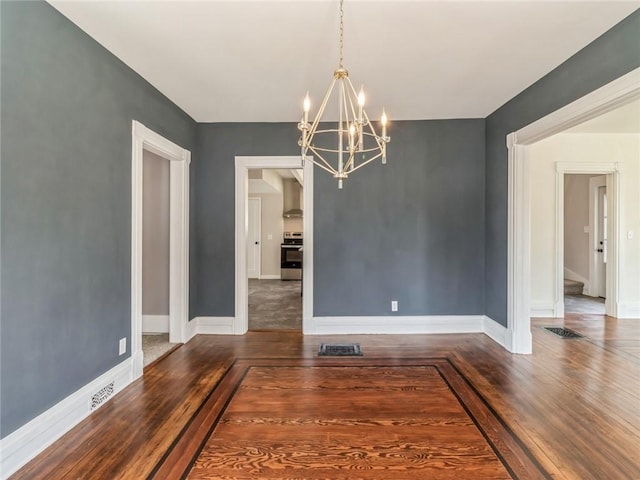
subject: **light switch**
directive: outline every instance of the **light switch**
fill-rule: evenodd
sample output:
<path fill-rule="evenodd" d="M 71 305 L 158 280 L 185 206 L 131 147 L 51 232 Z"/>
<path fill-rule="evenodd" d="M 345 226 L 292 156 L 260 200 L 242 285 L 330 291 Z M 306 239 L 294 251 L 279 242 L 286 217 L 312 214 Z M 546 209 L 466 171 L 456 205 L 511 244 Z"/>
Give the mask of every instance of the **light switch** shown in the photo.
<path fill-rule="evenodd" d="M 630 240 L 632 240 L 634 235 L 632 230 L 629 230 L 627 234 L 627 238 Z"/>

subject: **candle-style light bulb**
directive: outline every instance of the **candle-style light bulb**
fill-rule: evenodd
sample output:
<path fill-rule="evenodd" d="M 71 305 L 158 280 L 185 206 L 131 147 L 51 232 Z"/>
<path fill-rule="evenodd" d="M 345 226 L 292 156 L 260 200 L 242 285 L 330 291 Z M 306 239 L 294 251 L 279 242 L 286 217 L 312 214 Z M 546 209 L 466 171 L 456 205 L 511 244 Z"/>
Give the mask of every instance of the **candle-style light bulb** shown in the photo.
<path fill-rule="evenodd" d="M 308 115 L 310 108 L 310 100 L 308 92 L 307 93 L 303 101 L 304 121 L 305 126 L 308 122 Z"/>
<path fill-rule="evenodd" d="M 349 129 L 349 148 L 352 153 L 354 149 L 354 140 L 355 136 L 356 128 L 354 123 L 351 123 Z"/>
<path fill-rule="evenodd" d="M 382 164 L 386 164 L 386 145 L 387 139 L 386 134 L 387 116 L 385 111 L 384 108 L 381 116 L 382 132 Z"/>

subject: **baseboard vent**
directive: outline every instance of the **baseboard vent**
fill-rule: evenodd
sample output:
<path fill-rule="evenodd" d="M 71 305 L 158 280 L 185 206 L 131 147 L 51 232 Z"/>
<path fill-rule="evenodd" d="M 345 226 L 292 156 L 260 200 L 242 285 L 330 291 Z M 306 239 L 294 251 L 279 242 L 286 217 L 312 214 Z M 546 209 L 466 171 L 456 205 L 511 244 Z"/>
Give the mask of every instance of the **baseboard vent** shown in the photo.
<path fill-rule="evenodd" d="M 318 356 L 362 356 L 362 351 L 359 344 L 324 344 L 320 344 Z"/>
<path fill-rule="evenodd" d="M 113 395 L 114 391 L 114 383 L 113 381 L 107 385 L 100 390 L 98 392 L 91 396 L 90 407 L 90 411 L 93 411 L 99 407 L 105 402 Z"/>
<path fill-rule="evenodd" d="M 584 338 L 582 335 L 570 329 L 561 327 L 542 327 L 546 330 L 554 334 L 563 338 Z"/>

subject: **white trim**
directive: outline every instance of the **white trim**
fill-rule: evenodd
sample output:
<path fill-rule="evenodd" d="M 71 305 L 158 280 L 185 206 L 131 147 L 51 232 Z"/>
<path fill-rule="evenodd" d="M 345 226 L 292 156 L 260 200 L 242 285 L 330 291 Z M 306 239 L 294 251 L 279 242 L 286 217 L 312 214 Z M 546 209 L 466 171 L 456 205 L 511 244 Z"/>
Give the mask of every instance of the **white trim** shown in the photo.
<path fill-rule="evenodd" d="M 248 176 L 248 170 L 252 168 L 267 168 L 290 169 L 301 168 L 301 160 L 299 156 L 236 156 L 235 161 L 235 314 L 232 334 L 240 335 L 246 333 L 248 329 L 248 285 L 246 259 Z M 305 210 L 303 220 L 304 244 L 303 271 L 303 333 L 307 333 L 310 328 L 313 302 L 313 163 L 309 160 L 304 163 L 304 186 L 303 190 Z"/>
<path fill-rule="evenodd" d="M 142 315 L 142 333 L 169 333 L 169 315 Z"/>
<path fill-rule="evenodd" d="M 483 321 L 483 328 L 485 335 L 486 335 L 504 348 L 507 348 L 507 342 L 510 335 L 506 327 L 498 323 L 494 320 L 487 316 L 484 316 Z"/>
<path fill-rule="evenodd" d="M 636 301 L 634 302 L 618 302 L 617 306 L 618 318 L 625 319 L 640 319 L 640 302 Z"/>
<path fill-rule="evenodd" d="M 363 334 L 419 334 L 464 333 L 479 333 L 484 332 L 484 315 L 468 315 L 466 316 L 383 316 L 319 317 L 314 317 L 312 331 L 304 333 L 318 335 Z"/>
<path fill-rule="evenodd" d="M 234 327 L 234 317 L 206 317 L 203 316 L 199 317 L 194 317 L 189 323 L 189 336 L 187 340 L 189 340 L 195 336 L 200 334 L 221 335 L 231 335 L 235 334 Z"/>
<path fill-rule="evenodd" d="M 555 243 L 554 301 L 555 303 L 553 317 L 558 318 L 564 317 L 564 276 L 565 272 L 564 263 L 564 174 L 602 174 L 607 176 L 610 221 L 608 235 L 609 259 L 607 271 L 607 279 L 618 279 L 619 263 L 619 240 L 620 236 L 618 231 L 619 221 L 614 220 L 619 218 L 620 193 L 619 188 L 621 181 L 619 164 L 614 162 L 556 162 L 556 207 L 555 214 L 556 218 Z M 607 280 L 606 291 L 606 297 L 613 299 L 619 298 L 617 290 L 618 281 L 614 280 L 611 284 Z M 591 215 L 595 215 L 590 191 L 590 231 L 589 238 L 593 241 L 594 221 Z M 612 301 L 605 302 L 606 315 L 615 316 L 616 310 Z M 594 259 L 595 243 L 589 245 L 590 253 L 590 271 Z M 590 188 L 593 179 L 589 179 Z M 587 282 L 591 286 L 592 282 Z"/>
<path fill-rule="evenodd" d="M 141 338 L 142 332 L 142 200 L 143 178 L 143 151 L 148 150 L 170 161 L 170 296 L 169 328 L 170 342 L 183 343 L 186 338 L 186 330 L 188 318 L 189 214 L 189 167 L 191 155 L 189 151 L 173 143 L 134 120 L 132 124 L 132 201 L 131 292 L 131 349 L 134 360 L 134 378 L 141 376 L 143 371 Z"/>
<path fill-rule="evenodd" d="M 556 315 L 557 306 L 555 302 L 530 302 L 530 316 L 534 318 L 561 318 Z"/>
<path fill-rule="evenodd" d="M 14 473 L 50 445 L 92 413 L 90 409 L 91 396 L 108 384 L 114 381 L 114 396 L 134 380 L 133 370 L 134 362 L 133 358 L 129 358 L 84 386 L 15 431 L 0 440 L 0 478 L 4 480 Z"/>
<path fill-rule="evenodd" d="M 525 145 L 531 144 L 616 108 L 640 96 L 640 67 L 558 110 L 507 136 L 508 160 L 508 203 L 507 290 L 507 323 L 511 338 L 507 340 L 507 349 L 515 353 L 532 353 L 532 343 L 529 312 L 530 292 L 530 200 L 529 195 L 530 179 Z M 614 219 L 615 224 L 619 226 L 619 219 Z M 613 308 L 617 307 L 617 300 Z"/>
<path fill-rule="evenodd" d="M 281 278 L 280 274 L 276 274 L 278 275 L 262 275 L 260 276 L 260 280 L 280 280 Z"/>

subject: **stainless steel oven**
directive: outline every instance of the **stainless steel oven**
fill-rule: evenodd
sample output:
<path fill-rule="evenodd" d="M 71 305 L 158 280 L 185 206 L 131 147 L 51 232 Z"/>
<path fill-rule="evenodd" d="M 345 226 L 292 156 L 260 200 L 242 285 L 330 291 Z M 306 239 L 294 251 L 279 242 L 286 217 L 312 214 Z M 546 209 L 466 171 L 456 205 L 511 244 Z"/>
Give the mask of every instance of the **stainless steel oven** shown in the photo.
<path fill-rule="evenodd" d="M 302 276 L 303 256 L 303 250 L 302 252 L 303 243 L 302 234 L 299 232 L 285 232 L 283 242 L 281 245 L 281 280 L 301 280 Z"/>

